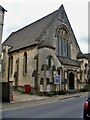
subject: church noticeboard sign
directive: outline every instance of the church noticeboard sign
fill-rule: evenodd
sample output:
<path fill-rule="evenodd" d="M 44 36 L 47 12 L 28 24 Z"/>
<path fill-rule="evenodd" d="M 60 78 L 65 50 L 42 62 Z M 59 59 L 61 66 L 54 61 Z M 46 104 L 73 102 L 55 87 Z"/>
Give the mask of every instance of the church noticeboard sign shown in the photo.
<path fill-rule="evenodd" d="M 61 76 L 59 75 L 55 75 L 54 80 L 54 84 L 61 84 Z"/>

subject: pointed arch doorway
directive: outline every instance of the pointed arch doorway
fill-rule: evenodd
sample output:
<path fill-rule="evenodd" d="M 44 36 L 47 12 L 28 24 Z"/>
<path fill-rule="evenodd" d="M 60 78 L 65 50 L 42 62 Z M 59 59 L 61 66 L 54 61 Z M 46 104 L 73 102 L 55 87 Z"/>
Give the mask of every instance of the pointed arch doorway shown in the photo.
<path fill-rule="evenodd" d="M 69 75 L 69 89 L 74 89 L 74 76 L 73 72 L 70 72 Z"/>

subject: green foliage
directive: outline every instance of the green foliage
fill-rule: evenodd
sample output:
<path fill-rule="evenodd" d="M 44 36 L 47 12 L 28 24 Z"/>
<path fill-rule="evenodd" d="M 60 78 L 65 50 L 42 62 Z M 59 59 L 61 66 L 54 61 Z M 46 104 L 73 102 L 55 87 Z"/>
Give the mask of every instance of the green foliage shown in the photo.
<path fill-rule="evenodd" d="M 84 88 L 82 88 L 81 87 L 80 92 L 86 92 L 88 91 Z"/>
<path fill-rule="evenodd" d="M 83 89 L 80 89 L 81 92 L 86 92 L 90 91 L 90 84 L 86 84 L 88 85 L 85 85 Z"/>
<path fill-rule="evenodd" d="M 87 86 L 86 84 L 84 88 L 88 91 L 90 91 L 90 84 L 87 84 Z"/>
<path fill-rule="evenodd" d="M 51 96 L 49 97 L 53 96 L 53 92 L 51 90 L 49 93 L 48 91 L 48 96 Z"/>
<path fill-rule="evenodd" d="M 67 91 L 66 90 L 62 90 L 62 92 L 61 90 L 59 94 L 63 95 L 67 94 Z"/>

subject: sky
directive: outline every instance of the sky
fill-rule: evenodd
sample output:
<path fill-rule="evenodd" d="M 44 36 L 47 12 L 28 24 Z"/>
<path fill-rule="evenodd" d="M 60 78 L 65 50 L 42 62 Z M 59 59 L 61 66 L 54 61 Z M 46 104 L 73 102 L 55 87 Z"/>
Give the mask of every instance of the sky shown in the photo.
<path fill-rule="evenodd" d="M 29 24 L 51 13 L 58 9 L 62 4 L 63 4 L 67 15 L 70 23 L 73 30 L 78 43 L 80 48 L 83 53 L 87 53 L 88 51 L 88 0 L 76 0 L 72 2 L 72 0 L 14 0 L 0 0 L 0 5 L 4 7 L 7 11 L 5 14 L 4 20 L 3 35 L 2 42 L 6 40 L 6 39 L 11 33 L 16 31 Z"/>

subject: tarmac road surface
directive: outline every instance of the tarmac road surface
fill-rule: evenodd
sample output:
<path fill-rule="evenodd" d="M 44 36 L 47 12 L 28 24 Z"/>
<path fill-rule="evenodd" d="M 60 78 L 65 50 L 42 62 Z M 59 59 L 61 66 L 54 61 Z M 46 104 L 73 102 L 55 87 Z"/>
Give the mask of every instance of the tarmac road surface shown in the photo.
<path fill-rule="evenodd" d="M 72 98 L 59 100 L 55 102 L 44 104 L 30 107 L 18 109 L 8 110 L 3 111 L 2 113 L 2 117 L 5 118 L 82 118 L 83 108 L 83 104 L 87 97 L 88 96 L 79 96 L 81 97 L 76 97 Z"/>

